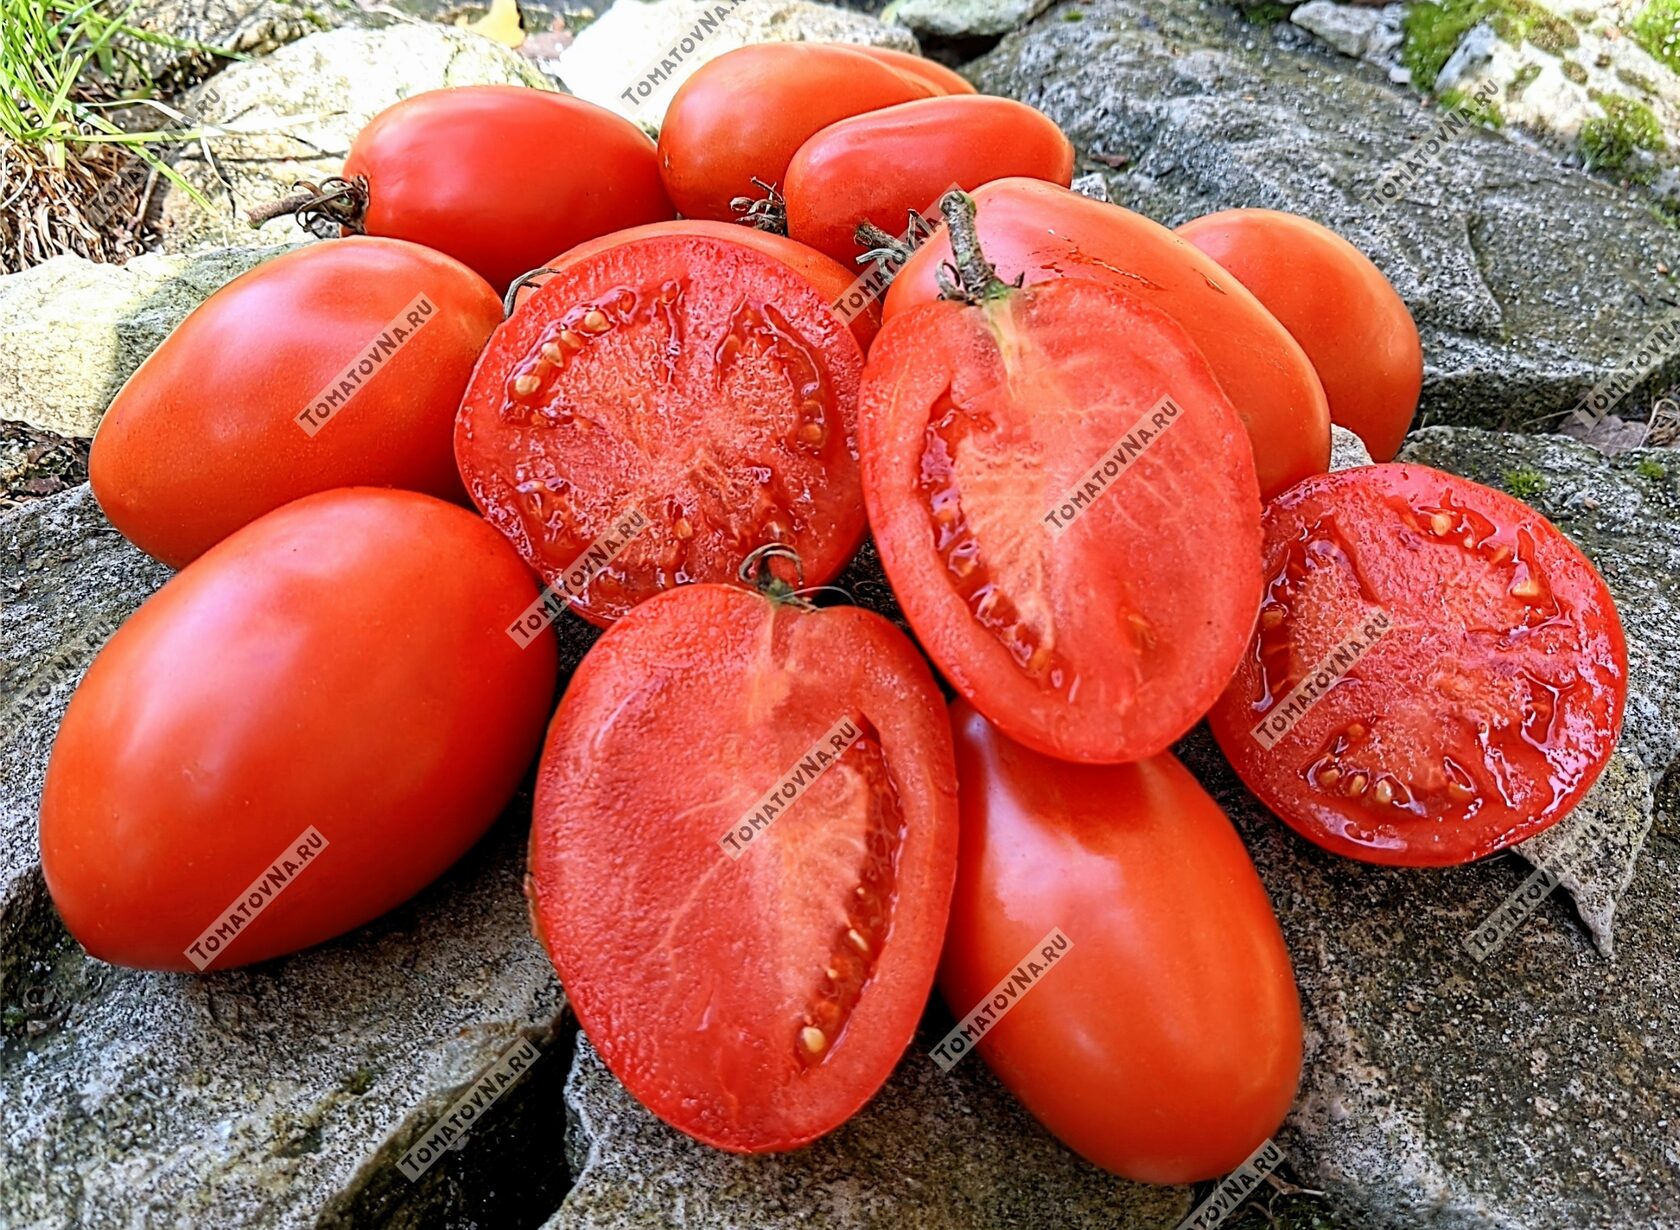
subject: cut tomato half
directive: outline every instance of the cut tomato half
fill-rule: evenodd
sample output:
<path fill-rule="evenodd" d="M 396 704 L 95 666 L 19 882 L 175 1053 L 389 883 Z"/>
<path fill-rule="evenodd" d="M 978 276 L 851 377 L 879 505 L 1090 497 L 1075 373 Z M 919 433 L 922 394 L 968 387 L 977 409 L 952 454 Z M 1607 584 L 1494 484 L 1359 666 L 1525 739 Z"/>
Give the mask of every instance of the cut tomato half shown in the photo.
<path fill-rule="evenodd" d="M 1625 701 L 1628 660 L 1622 630 L 1609 590 L 1585 557 L 1545 517 L 1504 493 L 1422 466 L 1389 463 L 1308 479 L 1271 504 L 1266 515 L 1266 598 L 1252 647 L 1209 721 L 1217 740 L 1248 787 L 1295 830 L 1327 849 L 1371 862 L 1415 866 L 1451 865 L 1482 857 L 1535 835 L 1567 814 L 1593 784 L 1617 743 Z"/>
<path fill-rule="evenodd" d="M 954 758 L 943 703 L 929 670 L 906 637 L 879 616 L 851 607 L 816 611 L 725 586 L 695 585 L 658 595 L 613 626 L 579 666 L 549 732 L 535 795 L 529 886 L 536 926 L 583 1027 L 611 1070 L 642 1103 L 666 1122 L 709 1144 L 744 1153 L 792 1149 L 839 1126 L 880 1088 L 913 1036 L 935 975 L 954 883 L 957 834 Z"/>
<path fill-rule="evenodd" d="M 854 444 L 855 402 L 864 357 L 857 341 L 812 282 L 757 245 L 680 232 L 614 245 L 567 264 L 525 300 L 491 339 L 456 419 L 455 452 L 465 484 L 478 508 L 585 617 L 603 626 L 662 588 L 698 581 L 732 581 L 746 556 L 763 544 L 784 543 L 804 559 L 807 583 L 821 584 L 844 567 L 866 530 Z"/>
<path fill-rule="evenodd" d="M 868 512 L 885 569 L 916 636 L 953 686 L 1011 737 L 1051 756 L 1111 764 L 1156 755 L 1198 721 L 1225 686 L 1251 632 L 1260 597 L 1260 506 L 1253 459 L 1241 422 L 1188 335 L 1164 313 L 1101 283 L 1066 278 L 1000 294 L 974 306 L 941 301 L 893 318 L 872 350 L 860 407 L 860 441 Z"/>

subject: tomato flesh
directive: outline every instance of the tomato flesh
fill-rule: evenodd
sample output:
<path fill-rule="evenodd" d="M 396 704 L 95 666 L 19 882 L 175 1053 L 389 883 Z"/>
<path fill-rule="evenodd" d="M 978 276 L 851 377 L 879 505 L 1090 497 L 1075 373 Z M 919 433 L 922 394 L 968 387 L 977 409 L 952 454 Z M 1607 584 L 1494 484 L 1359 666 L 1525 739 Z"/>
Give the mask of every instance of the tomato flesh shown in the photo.
<path fill-rule="evenodd" d="M 1294 1098 L 1302 1062 L 1302 1022 L 1289 956 L 1263 886 L 1238 835 L 1217 805 L 1170 753 L 1123 766 L 1069 765 L 1013 743 L 960 699 L 952 707 L 962 827 L 958 881 L 939 982 L 946 1003 L 961 1022 L 1057 927 L 1068 948 L 979 1040 L 979 1054 L 1033 1115 L 1069 1146 L 1097 1165 L 1137 1181 L 1178 1184 L 1231 1172 L 1280 1125 Z"/>
<path fill-rule="evenodd" d="M 1291 827 L 1329 850 L 1377 863 L 1428 866 L 1467 862 L 1531 837 L 1564 816 L 1593 784 L 1615 745 L 1625 704 L 1627 659 L 1621 626 L 1609 590 L 1584 556 L 1540 514 L 1501 492 L 1423 466 L 1391 464 L 1339 472 L 1305 482 L 1272 504 L 1266 513 L 1266 600 L 1252 645 L 1210 721 L 1221 746 L 1249 787 Z"/>
<path fill-rule="evenodd" d="M 582 663 L 550 728 L 535 799 L 529 888 L 535 921 L 582 1025 L 613 1072 L 654 1114 L 706 1143 L 745 1153 L 794 1148 L 836 1127 L 864 1103 L 887 1077 L 913 1035 L 934 976 L 954 877 L 956 814 L 949 736 L 937 687 L 908 640 L 882 618 L 852 607 L 810 611 L 725 586 L 695 585 L 660 594 L 610 628 Z M 769 824 L 731 853 L 723 843 L 844 719 L 859 733 Z"/>
<path fill-rule="evenodd" d="M 1239 420 L 1186 333 L 1158 310 L 1093 281 L 1068 279 L 1029 288 L 975 307 L 942 302 L 893 319 L 873 348 L 860 408 L 860 438 L 868 512 L 886 572 L 916 635 L 953 686 L 1013 737 L 1053 756 L 1110 763 L 1154 755 L 1192 726 L 1220 694 L 1247 641 L 1259 602 L 1260 508 L 1251 453 Z M 1086 475 L 1118 450 L 1142 444 L 1113 484 L 1090 498 Z M 1181 410 L 1163 429 L 1154 419 L 1167 395 Z M 1076 497 L 1088 505 L 1057 532 L 1060 515 Z"/>
<path fill-rule="evenodd" d="M 1248 429 L 1263 498 L 1269 499 L 1304 478 L 1329 468 L 1330 421 L 1325 394 L 1310 360 L 1295 339 L 1237 279 L 1172 231 L 1141 215 L 1040 180 L 1009 178 L 983 185 L 974 192 L 981 245 L 1004 282 L 1073 278 L 1094 280 L 1135 295 L 1166 312 L 1185 329 L 1204 356 Z M 941 231 L 924 243 L 897 274 L 883 304 L 884 321 L 939 297 L 938 270 L 951 259 L 949 240 Z"/>
<path fill-rule="evenodd" d="M 607 624 L 659 589 L 697 581 L 732 581 L 746 555 L 769 542 L 789 545 L 803 558 L 807 583 L 821 584 L 842 569 L 866 529 L 855 454 L 856 396 L 863 360 L 857 340 L 814 286 L 782 261 L 751 245 L 695 234 L 669 234 L 609 247 L 567 265 L 532 294 L 492 338 L 456 420 L 456 454 L 471 497 L 539 572 L 557 587 L 573 576 L 576 610 L 597 624 Z M 605 566 L 577 571 L 603 533 L 610 535 L 629 508 L 638 508 L 651 523 Z"/>

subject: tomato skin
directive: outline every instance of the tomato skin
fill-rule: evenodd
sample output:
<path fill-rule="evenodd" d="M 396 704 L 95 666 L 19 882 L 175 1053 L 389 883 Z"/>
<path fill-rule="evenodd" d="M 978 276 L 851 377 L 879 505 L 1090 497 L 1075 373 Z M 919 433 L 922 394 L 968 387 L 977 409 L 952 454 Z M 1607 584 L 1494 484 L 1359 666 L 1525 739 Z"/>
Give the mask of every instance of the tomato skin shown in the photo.
<path fill-rule="evenodd" d="M 1308 480 L 1270 504 L 1265 517 L 1266 600 L 1255 635 L 1224 695 L 1208 715 L 1210 729 L 1246 786 L 1295 831 L 1331 852 L 1368 862 L 1401 866 L 1451 866 L 1478 859 L 1533 836 L 1563 818 L 1591 788 L 1615 748 L 1625 708 L 1628 668 L 1625 640 L 1613 598 L 1589 560 L 1541 514 L 1504 493 L 1425 466 L 1389 463 L 1350 469 Z M 1288 707 L 1309 676 L 1317 680 L 1312 703 Z M 1380 611 L 1392 626 L 1371 622 Z M 1357 640 L 1358 654 L 1340 652 Z"/>
<path fill-rule="evenodd" d="M 640 128 L 609 110 L 567 94 L 519 86 L 481 85 L 429 91 L 404 99 L 375 116 L 353 141 L 343 172 L 346 179 L 364 176 L 369 182 L 369 199 L 363 222 L 367 234 L 413 241 L 453 256 L 478 272 L 500 292 L 552 254 L 613 230 L 674 217 L 675 209 L 663 190 L 654 144 Z"/>
<path fill-rule="evenodd" d="M 328 843 L 215 957 L 214 969 L 245 965 L 319 944 L 381 915 L 435 879 L 485 832 L 513 794 L 536 748 L 552 703 L 557 667 L 553 637 L 521 649 L 505 630 L 538 595 L 534 580 L 502 538 L 468 511 L 415 493 L 353 487 L 306 497 L 237 532 L 163 586 L 121 627 L 95 659 L 67 708 L 48 767 L 40 814 L 41 861 L 49 890 L 67 927 L 93 957 L 118 964 L 166 971 L 195 968 L 185 951 L 312 825 Z"/>
<path fill-rule="evenodd" d="M 807 139 L 833 122 L 864 112 L 935 95 L 939 91 L 927 81 L 843 45 L 795 42 L 755 44 L 733 50 L 703 65 L 676 91 L 668 109 L 657 146 L 665 189 L 683 217 L 729 222 L 740 216 L 730 205 L 734 198 L 763 196 L 753 179 L 779 187 L 784 184 L 789 163 Z"/>
<path fill-rule="evenodd" d="M 868 220 L 895 236 L 904 231 L 910 209 L 936 216 L 938 199 L 954 184 L 968 191 L 1004 177 L 1029 177 L 1068 186 L 1074 167 L 1073 145 L 1050 119 L 1028 105 L 1010 99 L 977 95 L 955 95 L 919 100 L 864 113 L 828 126 L 803 143 L 787 169 L 785 188 L 789 237 L 817 248 L 838 261 L 852 265 L 867 248 L 852 237 L 860 221 Z"/>
<path fill-rule="evenodd" d="M 926 84 L 936 94 L 956 95 L 977 93 L 976 87 L 960 74 L 940 63 L 922 56 L 882 46 L 860 44 L 847 46 Z"/>
<path fill-rule="evenodd" d="M 1135 1181 L 1180 1185 L 1232 1171 L 1282 1123 L 1297 1091 L 1302 1059 L 1302 1021 L 1290 959 L 1269 900 L 1239 837 L 1219 807 L 1170 753 L 1124 766 L 1078 766 L 1046 758 L 1011 741 L 960 699 L 951 706 L 962 826 L 957 885 L 939 981 L 942 996 L 960 1023 L 1057 927 L 1071 943 L 981 1039 L 978 1053 L 1028 1110 L 1063 1142 L 1097 1165 Z"/>
<path fill-rule="evenodd" d="M 609 248 L 646 239 L 674 236 L 701 236 L 754 248 L 783 262 L 810 282 L 826 300 L 840 302 L 860 272 L 846 267 L 812 247 L 783 236 L 735 223 L 682 219 L 630 228 L 579 244 L 545 263 L 549 269 L 561 270 L 580 263 Z M 852 331 L 866 351 L 879 329 L 879 305 L 876 301 L 851 319 Z M 542 282 L 538 278 L 516 293 L 516 306 L 524 303 Z"/>
<path fill-rule="evenodd" d="M 910 1044 L 933 984 L 954 882 L 957 834 L 954 768 L 943 701 L 926 665 L 905 636 L 881 617 L 851 606 L 808 611 L 732 587 L 697 583 L 661 593 L 635 608 L 597 642 L 574 675 L 549 731 L 538 774 L 527 885 L 535 923 L 585 1031 L 615 1075 L 655 1115 L 701 1141 L 733 1152 L 791 1150 L 835 1128 L 873 1096 Z M 732 859 L 719 845 L 845 713 L 867 732 L 875 750 L 855 743 Z M 818 1062 L 802 1065 L 795 1050 L 802 1027 L 818 1023 L 831 1041 Z M 859 995 L 842 1016 L 829 990 L 838 976 Z M 848 927 L 867 937 L 868 967 L 849 942 Z"/>
<path fill-rule="evenodd" d="M 1324 391 L 1306 353 L 1269 311 L 1229 273 L 1170 230 L 1141 215 L 1041 181 L 1013 178 L 986 184 L 972 193 L 978 207 L 980 240 L 986 255 L 1006 283 L 1023 276 L 1028 283 L 1069 275 L 1101 281 L 1141 297 L 1173 316 L 1200 348 L 1249 430 L 1263 498 L 1271 498 L 1300 480 L 1329 468 L 1329 414 Z M 882 306 L 884 321 L 938 297 L 937 271 L 951 257 L 948 239 L 941 232 L 930 238 L 900 270 Z"/>
<path fill-rule="evenodd" d="M 916 637 L 952 687 L 1016 739 L 1049 755 L 1087 763 L 1116 763 L 1154 756 L 1183 735 L 1216 701 L 1241 657 L 1260 605 L 1260 505 L 1251 449 L 1236 413 L 1187 333 L 1157 307 L 1092 280 L 1064 277 L 971 306 L 942 300 L 893 319 L 872 349 L 859 400 L 859 445 L 865 502 L 883 567 Z M 1059 530 L 1049 515 L 1086 488 L 1087 475 L 1125 447 L 1127 466 Z M 1167 396 L 1181 411 L 1157 436 L 1148 421 Z"/>
<path fill-rule="evenodd" d="M 133 374 L 104 415 L 92 445 L 88 468 L 93 494 L 115 527 L 144 552 L 178 569 L 237 529 L 272 509 L 313 492 L 355 485 L 397 486 L 464 503 L 451 445 L 454 415 L 478 357 L 503 312 L 490 286 L 462 264 L 429 249 L 396 240 L 353 238 L 315 244 L 278 256 L 236 279 L 201 304 Z M 311 436 L 296 419 L 388 333 L 422 294 L 435 310 L 395 351 L 383 353 L 376 371 Z"/>
<path fill-rule="evenodd" d="M 1389 462 L 1399 450 L 1416 409 L 1423 379 L 1423 355 L 1417 328 L 1403 300 L 1381 272 L 1363 253 L 1335 232 L 1299 215 L 1263 209 L 1236 209 L 1203 216 L 1179 226 L 1176 232 L 1216 261 L 1252 292 L 1296 339 L 1311 360 L 1325 390 L 1331 421 L 1359 434 L 1375 462 Z"/>

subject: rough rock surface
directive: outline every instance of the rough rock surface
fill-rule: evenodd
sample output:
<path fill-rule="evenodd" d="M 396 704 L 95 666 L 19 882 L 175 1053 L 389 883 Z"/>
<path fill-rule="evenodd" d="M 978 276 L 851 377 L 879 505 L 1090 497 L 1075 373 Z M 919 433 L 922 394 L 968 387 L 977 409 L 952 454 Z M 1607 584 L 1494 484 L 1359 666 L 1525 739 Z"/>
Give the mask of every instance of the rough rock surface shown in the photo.
<path fill-rule="evenodd" d="M 1049 6 L 1052 0 L 896 0 L 883 11 L 883 20 L 909 28 L 921 37 L 943 39 L 973 38 L 1002 35 L 1025 24 Z"/>
<path fill-rule="evenodd" d="M 1551 426 L 1645 338 L 1680 294 L 1659 267 L 1677 268 L 1678 235 L 1625 192 L 1557 165 L 1553 156 L 1476 127 L 1447 143 L 1438 163 L 1396 203 L 1379 210 L 1365 199 L 1386 169 L 1438 126 L 1441 117 L 1374 69 L 1319 49 L 1286 47 L 1283 35 L 1204 0 L 1143 4 L 1120 0 L 1060 4 L 966 69 L 982 90 L 1021 98 L 1056 118 L 1087 159 L 1108 169 L 1111 199 L 1172 224 L 1221 207 L 1261 206 L 1302 212 L 1336 229 L 1369 254 L 1395 284 L 1420 323 L 1427 365 L 1421 421 L 1509 428 Z M 1669 355 L 1645 384 L 1648 392 L 1680 372 L 1680 356 Z"/>
<path fill-rule="evenodd" d="M 905 30 L 886 26 L 872 16 L 805 0 L 618 0 L 559 56 L 554 71 L 572 93 L 657 130 L 673 93 L 697 68 L 715 57 L 750 43 L 796 41 L 857 43 L 917 51 L 916 38 Z"/>
<path fill-rule="evenodd" d="M 382 29 L 342 29 L 311 35 L 260 59 L 234 64 L 186 96 L 181 109 L 203 127 L 221 129 L 184 149 L 175 166 L 212 206 L 208 212 L 179 188 L 171 187 L 163 196 L 161 223 L 166 250 L 295 242 L 307 237 L 292 219 L 280 219 L 255 232 L 248 227 L 249 208 L 287 196 L 299 180 L 314 182 L 339 174 L 351 140 L 373 115 L 406 97 L 432 89 L 475 84 L 519 84 L 552 89 L 546 77 L 516 53 L 488 39 L 452 28 L 405 23 Z"/>
<path fill-rule="evenodd" d="M 139 0 L 130 19 L 139 28 L 222 52 L 246 56 L 265 55 L 288 43 L 326 29 L 366 19 L 364 13 L 350 0 Z M 145 51 L 148 70 L 159 81 L 181 83 L 190 82 L 220 60 L 190 48 L 152 46 Z"/>
<path fill-rule="evenodd" d="M 1197 731 L 1180 752 L 1236 820 L 1277 905 L 1296 965 L 1309 1032 L 1302 1096 L 1279 1139 L 1304 1185 L 1330 1192 L 1339 1211 L 1364 1230 L 1409 1230 L 1422 1224 L 1466 1230 L 1659 1230 L 1680 1225 L 1680 1121 L 1672 1111 L 1680 1091 L 1680 825 L 1671 809 L 1659 818 L 1616 911 L 1617 960 L 1600 957 L 1563 892 L 1555 893 L 1483 963 L 1472 959 L 1462 942 L 1528 876 L 1528 864 L 1511 856 L 1441 872 L 1385 869 L 1336 858 L 1295 837 L 1243 790 L 1204 731 Z M 1644 451 L 1611 460 L 1569 440 L 1436 428 L 1415 434 L 1402 456 L 1500 486 L 1512 472 L 1533 472 L 1545 483 L 1535 502 L 1593 558 L 1618 597 L 1630 646 L 1631 699 L 1621 750 L 1585 805 L 1616 831 L 1636 831 L 1650 821 L 1652 786 L 1673 770 L 1680 705 L 1680 471 L 1656 476 L 1672 455 Z"/>
<path fill-rule="evenodd" d="M 61 256 L 22 272 L 0 277 L 0 416 L 64 436 L 90 438 L 113 397 L 136 368 L 207 297 L 278 250 L 264 247 L 244 247 L 184 255 L 146 254 L 119 266 L 94 263 L 75 256 Z"/>
<path fill-rule="evenodd" d="M 105 524 L 85 486 L 0 518 L 0 692 L 9 702 L 0 720 L 0 1145 L 0 1224 L 33 1227 L 399 1227 L 531 1224 L 530 1205 L 553 1209 L 569 1183 L 561 1153 L 560 1088 L 571 1043 L 552 969 L 529 931 L 521 888 L 523 823 L 511 816 L 444 879 L 401 909 L 337 942 L 259 967 L 194 977 L 123 970 L 92 961 L 65 934 L 45 892 L 35 848 L 35 812 L 53 733 L 76 680 L 110 632 L 167 575 Z M 558 1055 L 535 1065 L 451 1154 L 411 1184 L 395 1163 L 482 1070 L 522 1034 Z"/>
<path fill-rule="evenodd" d="M 833 1230 L 1042 1228 L 1060 1230 L 1171 1227 L 1190 1210 L 1189 1190 L 1130 1184 L 1085 1164 L 1036 1125 L 978 1059 L 969 1059 L 943 1074 L 927 1053 L 953 1024 L 936 1005 L 891 1080 L 866 1108 L 835 1133 L 794 1154 L 745 1157 L 710 1150 L 666 1126 L 627 1094 L 582 1035 L 566 1092 L 569 1123 L 568 1150 L 578 1183 L 546 1230 L 649 1230 L 658 1226 L 689 1230 L 790 1230 L 801 1225 Z"/>

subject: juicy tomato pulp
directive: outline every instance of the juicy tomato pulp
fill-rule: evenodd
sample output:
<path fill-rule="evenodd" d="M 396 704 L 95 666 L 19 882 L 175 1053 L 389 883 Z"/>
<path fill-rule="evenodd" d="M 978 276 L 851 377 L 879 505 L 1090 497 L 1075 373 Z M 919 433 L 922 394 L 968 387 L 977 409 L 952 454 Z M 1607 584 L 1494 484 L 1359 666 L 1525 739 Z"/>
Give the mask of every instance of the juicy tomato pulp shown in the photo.
<path fill-rule="evenodd" d="M 174 568 L 183 566 L 242 526 L 300 496 L 346 486 L 392 486 L 464 502 L 451 447 L 452 423 L 479 355 L 503 313 L 491 286 L 460 262 L 418 245 L 389 239 L 351 238 L 306 246 L 268 260 L 220 289 L 188 316 L 126 382 L 98 427 L 88 462 L 92 490 L 106 516 L 135 546 Z"/>
<path fill-rule="evenodd" d="M 610 231 L 676 216 L 662 185 L 654 143 L 636 125 L 608 110 L 570 95 L 521 86 L 483 85 L 428 91 L 403 100 L 375 116 L 353 141 L 344 169 L 345 178 L 366 177 L 369 199 L 363 220 L 367 233 L 410 240 L 451 255 L 477 271 L 500 291 L 556 252 Z"/>
<path fill-rule="evenodd" d="M 327 940 L 379 916 L 435 879 L 488 829 L 527 772 L 553 705 L 557 654 L 552 637 L 521 647 L 506 629 L 538 596 L 535 580 L 504 539 L 468 510 L 414 493 L 350 487 L 299 499 L 235 532 L 169 581 L 123 624 L 93 662 L 66 710 L 48 766 L 40 814 L 41 864 L 53 899 L 69 931 L 98 959 L 141 968 L 190 970 L 206 959 L 218 969 L 260 961 Z M 296 863 L 263 912 L 228 923 L 227 913 L 277 861 Z M 234 937 L 219 943 L 205 933 L 226 923 Z"/>
<path fill-rule="evenodd" d="M 1003 281 L 1032 283 L 1071 277 L 1103 282 L 1163 310 L 1184 328 L 1203 355 L 1249 431 L 1262 497 L 1270 499 L 1303 478 L 1327 470 L 1330 453 L 1330 420 L 1324 391 L 1308 356 L 1286 329 L 1237 279 L 1172 231 L 1141 215 L 1036 179 L 999 179 L 974 191 L 981 244 Z M 950 242 L 942 230 L 920 247 L 895 278 L 884 302 L 883 318 L 887 320 L 939 297 L 938 270 L 951 259 Z"/>
<path fill-rule="evenodd" d="M 643 239 L 686 235 L 712 238 L 756 248 L 788 265 L 813 285 L 827 302 L 851 309 L 848 293 L 859 276 L 855 269 L 849 269 L 814 248 L 781 235 L 733 223 L 683 219 L 624 229 L 580 244 L 545 262 L 545 267 L 555 272 L 586 260 L 607 249 Z M 879 328 L 879 304 L 873 300 L 851 316 L 852 331 L 866 352 Z M 535 292 L 541 281 L 534 279 L 517 290 L 514 301 L 521 306 Z"/>
<path fill-rule="evenodd" d="M 1348 470 L 1307 481 L 1271 505 L 1266 515 L 1266 597 L 1254 642 L 1209 722 L 1223 750 L 1249 787 L 1295 830 L 1327 849 L 1372 862 L 1416 866 L 1450 865 L 1476 859 L 1533 836 L 1566 814 L 1592 785 L 1616 745 L 1625 701 L 1628 660 L 1613 599 L 1591 564 L 1555 527 L 1526 505 L 1493 489 L 1422 466 L 1392 464 Z"/>
<path fill-rule="evenodd" d="M 1064 759 L 1114 763 L 1156 754 L 1198 721 L 1226 684 L 1251 632 L 1260 597 L 1260 511 L 1252 455 L 1240 422 L 1186 333 L 1158 310 L 1093 281 L 1067 279 L 1010 293 L 975 307 L 945 301 L 893 319 L 873 348 L 859 409 L 865 495 L 884 567 L 917 637 L 954 687 L 1014 738 Z"/>
<path fill-rule="evenodd" d="M 842 569 L 866 531 L 855 449 L 856 396 L 864 358 L 858 342 L 810 281 L 753 245 L 693 234 L 673 234 L 613 246 L 567 265 L 525 301 L 491 340 L 457 417 L 456 454 L 471 497 L 532 565 L 592 622 L 605 625 L 657 590 L 693 581 L 732 581 L 744 557 L 763 544 L 791 545 L 804 561 L 806 583 L 821 584 Z"/>
<path fill-rule="evenodd" d="M 1007 739 L 960 700 L 952 706 L 962 828 L 957 887 L 940 975 L 941 994 L 961 1022 L 1059 928 L 1066 946 L 979 1043 L 979 1053 L 1036 1118 L 1086 1159 L 1136 1181 L 1177 1184 L 1207 1179 L 1233 1170 L 1282 1123 L 1296 1091 L 1302 1059 L 1302 1020 L 1289 957 L 1269 901 L 1241 840 L 1217 805 L 1169 752 L 1128 766 L 1085 766 L 1053 761 Z"/>
<path fill-rule="evenodd" d="M 529 887 L 536 925 L 584 1028 L 612 1071 L 654 1114 L 704 1142 L 743 1153 L 795 1148 L 845 1122 L 885 1080 L 910 1041 L 932 985 L 950 903 L 957 839 L 954 769 L 942 699 L 926 666 L 905 636 L 879 616 L 850 607 L 812 611 L 725 586 L 698 585 L 667 592 L 640 606 L 603 636 L 578 668 L 549 732 L 535 798 Z"/>
<path fill-rule="evenodd" d="M 658 146 L 662 179 L 671 199 L 683 217 L 731 222 L 740 216 L 731 203 L 737 197 L 762 197 L 761 184 L 781 188 L 791 159 L 806 140 L 833 122 L 876 109 L 951 92 L 924 70 L 913 74 L 850 46 L 806 42 L 752 44 L 728 52 L 703 65 L 675 92 L 661 127 Z"/>
<path fill-rule="evenodd" d="M 1357 433 L 1376 462 L 1390 461 L 1401 446 L 1416 409 L 1423 379 L 1422 349 L 1417 329 L 1406 304 L 1378 268 L 1344 238 L 1310 219 L 1280 211 L 1241 209 L 1207 215 L 1180 226 L 1177 233 L 1214 259 L 1250 290 L 1299 342 L 1321 379 L 1332 421 Z"/>
<path fill-rule="evenodd" d="M 787 169 L 785 187 L 788 235 L 856 268 L 856 259 L 871 246 L 856 243 L 855 230 L 866 219 L 893 235 L 905 230 L 910 210 L 930 213 L 953 184 L 967 190 L 1007 176 L 1026 176 L 1068 185 L 1074 167 L 1073 145 L 1048 117 L 1019 101 L 988 96 L 954 95 L 908 102 L 843 120 L 823 129 L 802 145 Z"/>

